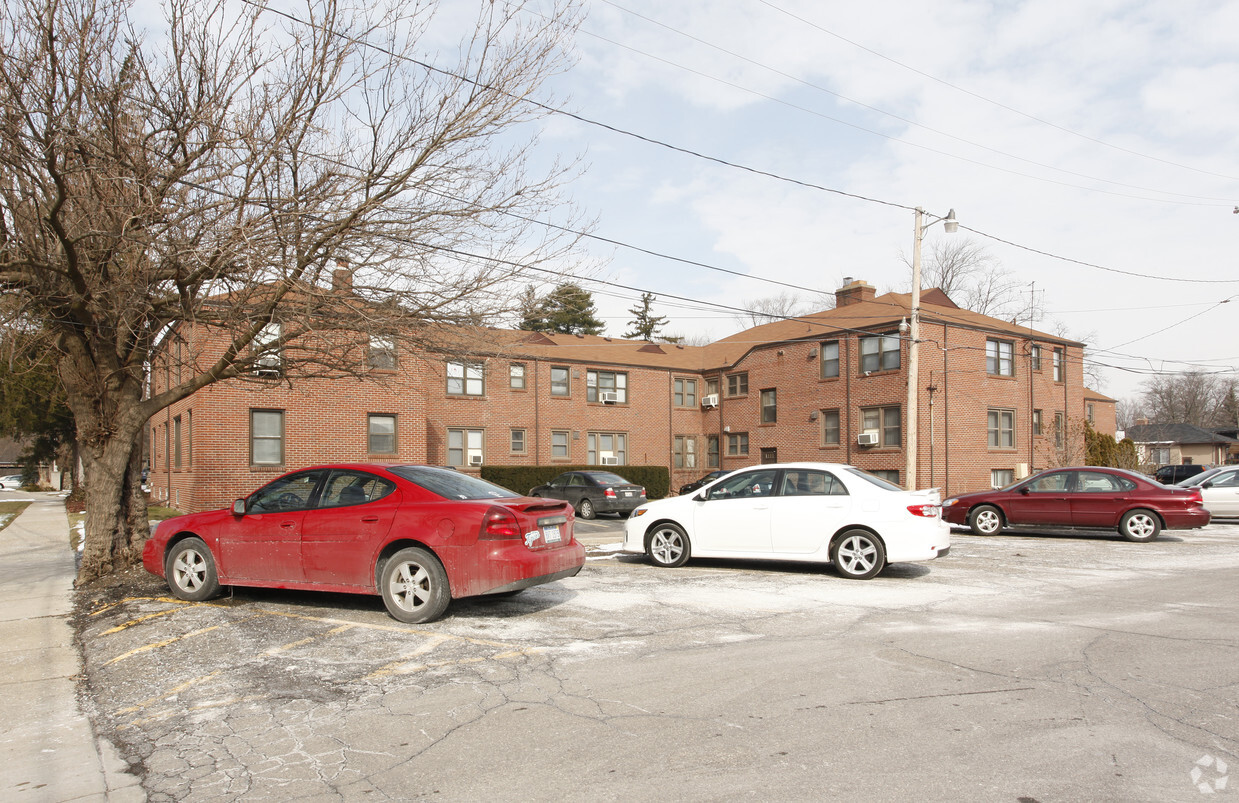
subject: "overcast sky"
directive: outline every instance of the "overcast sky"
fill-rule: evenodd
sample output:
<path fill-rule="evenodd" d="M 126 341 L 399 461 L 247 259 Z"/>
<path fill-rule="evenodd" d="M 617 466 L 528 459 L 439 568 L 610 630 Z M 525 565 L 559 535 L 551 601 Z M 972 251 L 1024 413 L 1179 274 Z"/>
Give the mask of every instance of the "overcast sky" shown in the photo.
<path fill-rule="evenodd" d="M 1239 6 L 1239 2 L 1084 0 L 1042 2 L 856 3 L 792 0 L 589 0 L 585 22 L 575 41 L 579 62 L 555 87 L 559 104 L 581 116 L 683 149 L 782 177 L 765 177 L 560 116 L 546 122 L 542 149 L 585 156 L 587 170 L 569 189 L 573 200 L 596 219 L 595 235 L 740 274 L 735 275 L 596 243 L 589 250 L 607 260 L 596 277 L 661 295 L 654 311 L 672 319 L 664 332 L 719 338 L 743 328 L 727 311 L 675 301 L 670 295 L 730 306 L 783 292 L 832 293 L 845 276 L 866 280 L 882 291 L 908 289 L 915 205 L 939 216 L 954 208 L 961 225 L 1024 248 L 969 233 L 1036 295 L 1047 315 L 1035 327 L 1087 341 L 1106 371 L 1103 392 L 1119 398 L 1134 396 L 1150 370 L 1235 371 L 1239 359 L 1234 313 L 1239 309 L 1239 214 Z M 589 285 L 612 336 L 624 333 L 639 292 Z M 925 248 L 946 235 L 940 224 L 928 229 Z"/>

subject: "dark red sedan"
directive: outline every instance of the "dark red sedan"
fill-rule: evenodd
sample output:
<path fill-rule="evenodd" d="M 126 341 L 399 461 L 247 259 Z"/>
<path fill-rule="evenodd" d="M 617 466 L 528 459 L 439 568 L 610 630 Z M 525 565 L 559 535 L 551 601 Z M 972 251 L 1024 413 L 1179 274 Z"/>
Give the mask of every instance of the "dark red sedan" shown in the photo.
<path fill-rule="evenodd" d="M 1113 528 L 1130 541 L 1151 541 L 1164 529 L 1189 529 L 1203 527 L 1209 523 L 1211 514 L 1203 507 L 1200 489 L 1168 487 L 1139 474 L 1121 469 L 1097 467 L 1072 467 L 1046 470 L 1001 489 L 964 494 L 945 499 L 942 504 L 943 518 L 950 523 L 969 526 L 976 535 L 995 535 L 1007 526 L 1036 526 L 1086 528 Z"/>
<path fill-rule="evenodd" d="M 584 547 L 573 538 L 574 511 L 563 501 L 522 497 L 499 486 L 449 469 L 409 465 L 340 464 L 314 467 L 286 474 L 225 509 L 163 520 L 142 552 L 145 569 L 166 579 L 174 596 L 194 602 L 218 596 L 222 585 L 316 590 L 380 595 L 392 617 L 404 622 L 426 622 L 442 616 L 452 598 L 507 593 L 577 575 L 585 561 Z"/>

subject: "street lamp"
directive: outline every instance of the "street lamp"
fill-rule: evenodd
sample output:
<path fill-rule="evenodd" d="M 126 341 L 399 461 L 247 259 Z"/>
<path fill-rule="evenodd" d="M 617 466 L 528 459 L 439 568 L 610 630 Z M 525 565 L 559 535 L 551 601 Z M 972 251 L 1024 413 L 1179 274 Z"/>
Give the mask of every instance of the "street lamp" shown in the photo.
<path fill-rule="evenodd" d="M 921 259 L 922 244 L 927 228 L 942 220 L 946 233 L 955 233 L 959 229 L 953 208 L 945 217 L 935 217 L 926 222 L 924 209 L 917 207 L 914 211 L 914 228 L 913 271 L 909 334 L 909 355 L 907 401 L 907 441 L 905 483 L 910 490 L 915 490 L 917 482 L 917 471 L 919 376 L 918 348 L 920 332 Z"/>

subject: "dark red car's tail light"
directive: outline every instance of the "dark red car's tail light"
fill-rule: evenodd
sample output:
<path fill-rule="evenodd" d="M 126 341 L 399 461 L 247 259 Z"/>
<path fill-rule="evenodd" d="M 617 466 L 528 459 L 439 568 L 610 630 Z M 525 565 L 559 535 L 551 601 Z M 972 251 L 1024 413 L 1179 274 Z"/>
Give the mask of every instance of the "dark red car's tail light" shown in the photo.
<path fill-rule="evenodd" d="M 508 509 L 496 506 L 489 509 L 484 518 L 479 536 L 479 540 L 501 540 L 518 539 L 522 537 L 520 525 L 515 515 Z"/>

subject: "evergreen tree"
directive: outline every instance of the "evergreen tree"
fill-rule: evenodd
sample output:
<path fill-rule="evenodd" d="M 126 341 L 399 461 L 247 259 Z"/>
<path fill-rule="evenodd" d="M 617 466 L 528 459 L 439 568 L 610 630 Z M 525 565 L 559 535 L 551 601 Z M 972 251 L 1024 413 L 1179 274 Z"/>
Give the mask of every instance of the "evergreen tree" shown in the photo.
<path fill-rule="evenodd" d="M 523 313 L 520 329 L 568 334 L 583 334 L 600 335 L 606 326 L 597 317 L 597 311 L 590 293 L 574 283 L 569 282 L 560 285 L 535 303 L 522 303 Z M 529 288 L 522 301 L 532 297 L 532 288 Z"/>
<path fill-rule="evenodd" d="M 667 317 L 653 315 L 651 309 L 654 297 L 652 293 L 647 292 L 642 294 L 641 303 L 628 311 L 636 317 L 629 322 L 630 331 L 624 334 L 623 337 L 652 341 L 658 336 L 658 332 L 668 321 Z"/>

